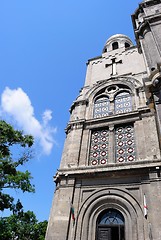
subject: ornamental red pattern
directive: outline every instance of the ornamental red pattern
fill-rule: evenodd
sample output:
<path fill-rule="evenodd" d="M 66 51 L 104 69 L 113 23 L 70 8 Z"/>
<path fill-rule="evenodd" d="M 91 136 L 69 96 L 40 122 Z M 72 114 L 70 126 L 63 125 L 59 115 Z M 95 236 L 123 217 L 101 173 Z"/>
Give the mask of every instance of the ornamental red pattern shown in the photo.
<path fill-rule="evenodd" d="M 96 166 L 97 165 L 104 165 L 108 163 L 108 150 L 109 134 L 108 130 L 104 129 L 103 130 L 93 131 L 92 134 L 91 138 L 90 155 L 90 165 Z"/>
<path fill-rule="evenodd" d="M 136 153 L 135 144 L 134 133 L 134 129 L 132 125 L 129 125 L 125 127 L 117 127 L 115 130 L 116 148 L 116 162 L 121 162 L 119 163 L 127 162 L 131 162 L 136 160 Z"/>

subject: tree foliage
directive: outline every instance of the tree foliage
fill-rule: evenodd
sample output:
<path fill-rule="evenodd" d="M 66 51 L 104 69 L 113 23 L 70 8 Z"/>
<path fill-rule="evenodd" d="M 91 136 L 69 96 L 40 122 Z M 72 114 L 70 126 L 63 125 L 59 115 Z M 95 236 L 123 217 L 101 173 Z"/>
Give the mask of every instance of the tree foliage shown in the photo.
<path fill-rule="evenodd" d="M 23 212 L 19 212 L 12 215 L 10 217 L 0 218 L 0 230 L 1 228 L 0 235 L 0 239 L 7 240 L 44 240 L 47 226 L 47 221 L 39 222 L 38 222 L 34 213 L 30 211 L 25 212 L 21 211 Z"/>
<path fill-rule="evenodd" d="M 19 189 L 23 191 L 24 192 L 34 192 L 34 187 L 31 183 L 31 178 L 32 180 L 31 174 L 27 171 L 23 171 L 25 172 L 20 171 L 19 168 L 21 166 L 25 163 L 31 158 L 31 154 L 30 149 L 33 144 L 33 137 L 29 135 L 24 135 L 22 131 L 15 130 L 12 126 L 8 124 L 4 121 L 0 121 L 0 210 L 9 209 L 13 211 L 16 209 L 16 204 L 14 204 L 14 199 L 11 195 L 6 193 L 6 189 Z M 13 157 L 13 149 L 16 147 L 20 147 L 25 150 L 21 155 L 17 157 Z"/>
<path fill-rule="evenodd" d="M 0 121 L 0 211 L 7 209 L 11 210 L 13 214 L 8 217 L 0 217 L 0 239 L 5 240 L 44 240 L 47 226 L 47 221 L 39 222 L 36 218 L 35 214 L 31 211 L 24 212 L 22 204 L 19 199 L 15 204 L 13 196 L 7 193 L 7 189 L 14 190 L 18 189 L 24 192 L 35 192 L 34 186 L 30 183 L 32 178 L 30 172 L 26 171 L 20 171 L 20 167 L 30 160 L 31 156 L 31 152 L 30 149 L 33 144 L 33 137 L 29 135 L 24 135 L 22 131 L 15 130 L 12 126 L 8 124 L 4 121 Z M 19 147 L 25 150 L 19 155 L 20 151 Z"/>

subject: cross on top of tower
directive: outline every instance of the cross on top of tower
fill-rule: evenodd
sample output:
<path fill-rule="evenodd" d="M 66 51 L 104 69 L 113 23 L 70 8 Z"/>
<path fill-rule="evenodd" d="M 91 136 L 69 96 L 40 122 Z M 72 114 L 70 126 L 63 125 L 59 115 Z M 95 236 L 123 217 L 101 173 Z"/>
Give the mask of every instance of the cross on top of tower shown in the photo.
<path fill-rule="evenodd" d="M 116 61 L 116 58 L 112 58 L 111 61 L 112 59 L 112 63 L 108 64 L 105 64 L 105 66 L 106 68 L 110 66 L 112 66 L 112 71 L 111 75 L 116 75 L 117 73 L 117 64 L 122 63 L 122 60 L 120 60 Z"/>

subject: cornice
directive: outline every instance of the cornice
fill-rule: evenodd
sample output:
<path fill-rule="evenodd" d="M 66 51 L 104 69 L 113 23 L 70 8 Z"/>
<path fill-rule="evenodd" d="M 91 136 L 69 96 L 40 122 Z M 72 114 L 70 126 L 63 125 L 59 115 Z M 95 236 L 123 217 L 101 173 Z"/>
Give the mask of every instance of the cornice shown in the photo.
<path fill-rule="evenodd" d="M 138 171 L 144 169 L 154 168 L 157 169 L 161 167 L 161 159 L 154 159 L 156 160 L 151 159 L 151 160 L 139 160 L 132 163 L 110 163 L 107 165 L 103 167 L 101 166 L 86 166 L 63 168 L 59 169 L 54 177 L 55 182 L 56 181 L 61 178 L 67 177 L 76 177 L 87 176 L 87 177 L 91 175 L 91 176 L 96 175 L 101 176 L 99 175 L 109 174 L 114 175 L 112 174 L 116 172 L 127 171 L 131 171 L 136 170 Z M 119 175 L 119 173 L 116 174 Z"/>
<path fill-rule="evenodd" d="M 71 114 L 73 110 L 76 106 L 85 105 L 87 106 L 88 104 L 88 99 L 84 99 L 80 100 L 74 101 L 69 111 Z"/>
<path fill-rule="evenodd" d="M 120 114 L 115 115 L 115 114 L 100 118 L 94 118 L 86 120 L 87 119 L 78 119 L 69 122 L 65 130 L 66 134 L 67 134 L 73 130 L 82 129 L 93 129 L 99 127 L 105 127 L 103 126 L 109 127 L 112 125 L 116 125 L 130 122 L 134 122 L 139 120 L 145 117 L 153 116 L 153 114 L 148 107 L 144 106 L 146 107 L 140 108 L 131 112 Z"/>
<path fill-rule="evenodd" d="M 106 126 L 107 127 L 112 125 L 110 124 L 116 125 L 130 122 L 134 122 L 139 120 L 145 117 L 153 116 L 153 115 L 148 107 L 144 107 L 137 110 L 135 110 L 131 112 L 121 114 L 113 115 L 108 116 L 97 119 L 90 119 L 85 121 L 84 125 L 84 129 L 93 129 L 98 127 L 102 127 Z"/>

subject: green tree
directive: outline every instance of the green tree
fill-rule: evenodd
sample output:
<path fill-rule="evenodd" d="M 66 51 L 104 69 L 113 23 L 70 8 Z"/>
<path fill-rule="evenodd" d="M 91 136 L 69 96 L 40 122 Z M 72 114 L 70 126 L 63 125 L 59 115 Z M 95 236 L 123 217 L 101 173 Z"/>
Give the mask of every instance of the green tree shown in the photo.
<path fill-rule="evenodd" d="M 31 178 L 32 180 L 31 174 L 27 171 L 23 172 L 19 170 L 19 167 L 26 163 L 31 157 L 31 153 L 30 149 L 33 144 L 33 137 L 29 135 L 24 135 L 22 131 L 15 130 L 12 126 L 8 124 L 4 121 L 0 121 L 0 210 L 9 209 L 14 212 L 14 211 L 18 211 L 18 205 L 22 204 L 18 201 L 17 206 L 14 202 L 14 198 L 10 194 L 6 193 L 6 189 L 19 189 L 25 192 L 34 192 L 34 187 L 31 183 Z M 21 148 L 25 150 L 20 156 L 14 156 L 13 152 L 17 152 L 18 147 L 18 154 L 20 149 Z"/>
<path fill-rule="evenodd" d="M 47 221 L 39 222 L 38 222 L 34 213 L 30 211 L 26 211 L 28 212 L 21 212 L 21 214 L 14 214 L 9 217 L 1 218 L 0 219 L 0 230 L 1 228 L 0 235 L 0 239 L 5 240 L 44 240 L 47 226 Z"/>
<path fill-rule="evenodd" d="M 47 221 L 38 222 L 34 213 L 30 211 L 24 212 L 22 204 L 19 199 L 15 204 L 13 196 L 10 194 L 6 193 L 7 189 L 11 189 L 15 190 L 18 189 L 24 192 L 34 192 L 35 190 L 34 186 L 31 183 L 31 174 L 27 171 L 20 171 L 20 167 L 31 159 L 31 147 L 33 144 L 33 137 L 29 135 L 24 135 L 22 131 L 15 130 L 12 126 L 8 124 L 4 121 L 0 121 L 0 211 L 7 209 L 11 210 L 13 214 L 8 217 L 0 217 L 0 240 L 44 240 L 47 226 Z M 20 149 L 24 149 L 23 153 Z"/>

